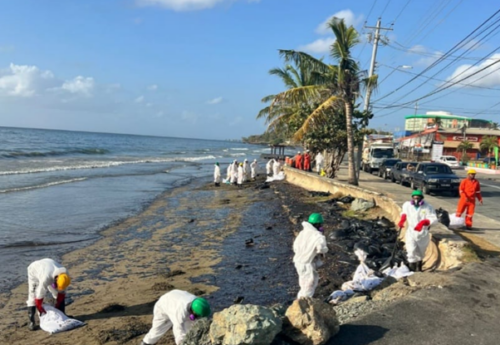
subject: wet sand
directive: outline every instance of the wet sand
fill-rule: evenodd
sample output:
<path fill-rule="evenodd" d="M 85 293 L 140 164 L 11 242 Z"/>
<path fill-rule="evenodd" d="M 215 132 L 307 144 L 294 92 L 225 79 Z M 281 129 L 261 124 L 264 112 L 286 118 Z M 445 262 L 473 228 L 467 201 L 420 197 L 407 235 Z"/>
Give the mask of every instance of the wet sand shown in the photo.
<path fill-rule="evenodd" d="M 94 344 L 138 344 L 151 325 L 153 306 L 157 299 L 167 291 L 174 288 L 186 290 L 205 297 L 211 302 L 214 312 L 232 304 L 237 297 L 244 297 L 243 302 L 267 305 L 279 302 L 285 303 L 292 300 L 297 291 L 295 270 L 291 261 L 293 236 L 279 200 L 272 189 L 254 189 L 255 183 L 250 183 L 243 189 L 225 185 L 219 188 L 206 183 L 186 186 L 164 194 L 142 213 L 106 230 L 103 239 L 90 246 L 64 255 L 62 262 L 68 269 L 73 279 L 68 295 L 67 314 L 87 323 L 86 327 L 54 335 L 42 331 L 30 332 L 27 328 L 27 311 L 25 305 L 27 284 L 23 284 L 10 292 L 0 296 L 0 339 L 2 344 L 42 344 L 61 345 Z M 171 331 L 157 344 L 174 344 Z M 254 244 L 246 247 L 245 240 L 252 238 Z"/>
<path fill-rule="evenodd" d="M 66 309 L 68 314 L 87 323 L 85 327 L 52 336 L 42 331 L 30 332 L 27 328 L 27 311 L 25 305 L 27 284 L 20 285 L 9 294 L 0 295 L 0 340 L 2 344 L 40 344 L 63 345 L 96 344 L 139 344 L 151 325 L 153 306 L 159 297 L 172 288 L 187 290 L 210 300 L 213 311 L 219 311 L 233 304 L 237 300 L 244 304 L 271 305 L 277 303 L 289 305 L 298 293 L 298 280 L 292 260 L 293 256 L 292 246 L 295 236 L 302 228 L 301 224 L 311 212 L 321 212 L 325 218 L 325 235 L 338 228 L 339 213 L 331 211 L 331 206 L 320 202 L 329 198 L 311 197 L 307 191 L 283 182 L 273 183 L 269 189 L 256 189 L 263 181 L 262 177 L 259 181 L 246 184 L 242 189 L 226 185 L 217 188 L 208 183 L 191 184 L 163 194 L 142 213 L 104 231 L 102 239 L 89 247 L 64 255 L 62 262 L 68 268 L 73 280 L 68 296 L 70 303 Z M 329 241 L 330 250 L 323 266 L 319 270 L 319 284 L 315 297 L 323 299 L 350 279 L 358 264 L 357 259 L 349 252 L 336 247 Z M 158 344 L 174 345 L 172 333 L 168 332 Z M 244 244 L 251 239 L 252 245 Z"/>

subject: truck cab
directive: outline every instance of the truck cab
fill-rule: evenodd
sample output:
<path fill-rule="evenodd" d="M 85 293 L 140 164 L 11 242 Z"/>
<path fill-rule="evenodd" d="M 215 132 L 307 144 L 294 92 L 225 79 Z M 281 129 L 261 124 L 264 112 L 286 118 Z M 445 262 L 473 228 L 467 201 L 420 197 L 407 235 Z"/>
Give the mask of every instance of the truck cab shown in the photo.
<path fill-rule="evenodd" d="M 378 171 L 380 166 L 385 159 L 392 158 L 394 157 L 394 149 L 392 145 L 388 144 L 372 144 L 366 148 L 363 152 L 363 160 L 362 167 L 365 172 L 371 173 L 374 171 Z"/>

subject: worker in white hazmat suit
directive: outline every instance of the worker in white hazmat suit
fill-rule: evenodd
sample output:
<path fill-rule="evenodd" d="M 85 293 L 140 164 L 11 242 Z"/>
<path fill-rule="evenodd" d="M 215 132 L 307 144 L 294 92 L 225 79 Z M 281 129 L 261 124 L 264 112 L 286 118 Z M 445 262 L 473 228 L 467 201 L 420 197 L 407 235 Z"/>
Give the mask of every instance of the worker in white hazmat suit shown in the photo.
<path fill-rule="evenodd" d="M 220 167 L 218 162 L 215 163 L 214 172 L 214 183 L 216 187 L 219 187 L 221 182 L 221 174 Z"/>
<path fill-rule="evenodd" d="M 280 164 L 279 160 L 275 160 L 273 164 L 273 175 L 274 177 L 278 176 L 281 168 L 281 164 Z"/>
<path fill-rule="evenodd" d="M 437 222 L 437 216 L 435 210 L 431 205 L 424 201 L 423 191 L 417 190 L 412 193 L 412 200 L 404 203 L 402 209 L 401 217 L 398 225 L 400 228 L 404 227 L 406 220 L 408 224 L 405 237 L 405 243 L 408 257 L 409 267 L 411 271 L 422 272 L 423 260 L 425 253 L 430 241 L 430 235 L 429 231 L 430 227 Z"/>
<path fill-rule="evenodd" d="M 233 166 L 231 162 L 228 166 L 227 170 L 227 174 L 226 179 L 228 182 L 231 178 L 232 174 L 232 168 Z"/>
<path fill-rule="evenodd" d="M 231 172 L 230 184 L 231 183 L 236 185 L 238 173 L 237 168 L 238 170 L 238 164 L 236 160 L 232 163 Z"/>
<path fill-rule="evenodd" d="M 316 268 L 322 264 L 320 260 L 315 260 L 318 254 L 325 254 L 328 250 L 326 239 L 323 233 L 323 216 L 317 212 L 310 215 L 308 222 L 302 222 L 303 229 L 296 238 L 293 245 L 293 250 L 295 254 L 293 260 L 296 269 L 299 276 L 299 282 L 300 290 L 296 298 L 312 297 L 318 284 L 318 275 Z"/>
<path fill-rule="evenodd" d="M 56 301 L 55 307 L 64 313 L 65 311 L 65 291 L 71 281 L 66 269 L 62 265 L 51 259 L 47 258 L 33 262 L 29 265 L 27 270 L 28 274 L 28 298 L 27 302 L 29 318 L 29 330 L 36 330 L 35 317 L 35 313 L 37 309 L 40 316 L 46 313 L 43 307 L 43 300 L 49 291 Z"/>
<path fill-rule="evenodd" d="M 244 181 L 244 172 L 243 163 L 240 163 L 240 164 L 237 171 L 237 183 L 239 187 L 241 187 Z"/>
<path fill-rule="evenodd" d="M 244 181 L 244 182 L 248 181 L 249 173 L 249 166 L 248 159 L 245 159 L 243 165 Z"/>
<path fill-rule="evenodd" d="M 257 176 L 258 164 L 256 159 L 254 159 L 254 161 L 250 164 L 251 170 L 251 179 L 254 180 L 255 180 Z"/>
<path fill-rule="evenodd" d="M 273 167 L 275 160 L 273 159 L 271 159 L 267 162 L 266 167 L 266 172 L 268 176 L 271 176 Z"/>
<path fill-rule="evenodd" d="M 320 173 L 323 168 L 324 160 L 324 158 L 321 152 L 320 152 L 316 155 L 315 159 L 316 165 L 316 172 Z"/>
<path fill-rule="evenodd" d="M 208 317 L 211 313 L 210 304 L 203 298 L 198 298 L 194 295 L 188 292 L 180 290 L 173 290 L 163 295 L 154 306 L 154 314 L 152 327 L 146 335 L 140 345 L 155 345 L 167 331 L 172 327 L 176 345 L 180 345 L 183 341 L 186 335 L 193 325 L 195 320 L 202 317 Z"/>

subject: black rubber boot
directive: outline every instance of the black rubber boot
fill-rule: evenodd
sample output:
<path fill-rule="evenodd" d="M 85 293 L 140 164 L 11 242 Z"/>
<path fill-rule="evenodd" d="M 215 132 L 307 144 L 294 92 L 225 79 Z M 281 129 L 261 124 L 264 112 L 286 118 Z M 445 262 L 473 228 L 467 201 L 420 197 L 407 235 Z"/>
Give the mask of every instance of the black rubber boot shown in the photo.
<path fill-rule="evenodd" d="M 422 272 L 423 262 L 424 261 L 420 261 L 416 263 L 417 267 L 416 268 L 417 272 Z"/>
<path fill-rule="evenodd" d="M 36 330 L 35 315 L 36 311 L 36 307 L 34 306 L 32 307 L 28 307 L 28 311 L 29 321 L 28 328 L 32 331 Z"/>
<path fill-rule="evenodd" d="M 417 263 L 409 263 L 409 267 L 410 271 L 415 272 L 417 268 Z"/>
<path fill-rule="evenodd" d="M 141 344 L 142 345 L 150 345 L 142 341 Z"/>

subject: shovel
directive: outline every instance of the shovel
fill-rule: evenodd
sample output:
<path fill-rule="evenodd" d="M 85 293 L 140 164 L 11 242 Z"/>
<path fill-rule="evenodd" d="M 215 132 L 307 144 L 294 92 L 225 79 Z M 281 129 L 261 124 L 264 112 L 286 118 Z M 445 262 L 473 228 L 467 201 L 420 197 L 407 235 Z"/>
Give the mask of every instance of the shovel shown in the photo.
<path fill-rule="evenodd" d="M 393 266 L 394 261 L 394 257 L 397 251 L 398 247 L 398 241 L 400 233 L 402 228 L 400 227 L 397 234 L 395 243 L 391 256 L 384 262 L 379 270 L 381 272 L 388 268 Z"/>

